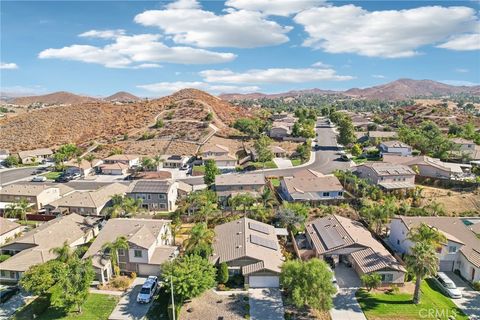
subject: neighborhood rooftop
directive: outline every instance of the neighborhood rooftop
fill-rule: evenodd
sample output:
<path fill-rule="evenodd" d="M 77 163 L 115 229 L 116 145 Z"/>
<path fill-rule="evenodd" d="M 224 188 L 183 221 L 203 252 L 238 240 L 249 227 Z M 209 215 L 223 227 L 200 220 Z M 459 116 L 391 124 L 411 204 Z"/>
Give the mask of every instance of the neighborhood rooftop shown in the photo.
<path fill-rule="evenodd" d="M 265 176 L 262 174 L 229 174 L 227 175 L 217 175 L 215 178 L 215 185 L 265 185 Z"/>
<path fill-rule="evenodd" d="M 172 181 L 164 180 L 137 180 L 130 184 L 129 189 L 128 187 L 127 193 L 167 193 L 171 187 L 173 183 Z"/>
<path fill-rule="evenodd" d="M 415 175 L 415 172 L 409 167 L 405 165 L 399 164 L 394 164 L 378 162 L 370 162 L 360 165 L 362 166 L 370 168 L 378 175 L 380 176 L 401 175 Z"/>

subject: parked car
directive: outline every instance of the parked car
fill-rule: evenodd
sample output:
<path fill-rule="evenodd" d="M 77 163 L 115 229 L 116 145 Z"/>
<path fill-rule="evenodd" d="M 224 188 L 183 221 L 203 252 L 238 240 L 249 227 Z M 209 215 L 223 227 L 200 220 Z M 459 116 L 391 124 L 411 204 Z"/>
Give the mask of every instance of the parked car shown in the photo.
<path fill-rule="evenodd" d="M 446 274 L 442 272 L 438 272 L 436 276 L 433 278 L 443 293 L 450 297 L 454 299 L 457 299 L 462 298 L 462 294 L 455 284 Z"/>
<path fill-rule="evenodd" d="M 71 180 L 76 180 L 81 178 L 81 174 L 79 173 L 74 173 L 69 176 L 71 176 Z"/>
<path fill-rule="evenodd" d="M 36 176 L 32 178 L 31 181 L 34 182 L 43 182 L 47 181 L 47 178 L 44 176 Z"/>
<path fill-rule="evenodd" d="M 10 286 L 12 287 L 7 287 L 0 289 L 0 303 L 3 303 L 7 301 L 12 297 L 19 292 L 19 288 L 16 286 Z"/>
<path fill-rule="evenodd" d="M 140 303 L 149 303 L 154 295 L 157 289 L 158 283 L 158 278 L 155 276 L 149 276 L 142 286 L 142 287 L 140 291 L 137 296 L 137 302 Z"/>
<path fill-rule="evenodd" d="M 189 169 L 189 165 L 187 164 L 185 164 L 181 166 L 180 169 L 181 170 L 188 170 Z"/>

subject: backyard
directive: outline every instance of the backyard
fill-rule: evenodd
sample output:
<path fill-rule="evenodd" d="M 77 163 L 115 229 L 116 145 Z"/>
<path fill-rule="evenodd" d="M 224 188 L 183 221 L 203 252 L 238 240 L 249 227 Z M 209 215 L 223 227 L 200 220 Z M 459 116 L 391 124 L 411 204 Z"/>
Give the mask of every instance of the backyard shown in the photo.
<path fill-rule="evenodd" d="M 412 319 L 430 318 L 435 319 L 448 319 L 452 316 L 457 320 L 463 319 L 468 320 L 461 310 L 447 297 L 441 293 L 431 279 L 427 279 L 422 282 L 421 291 L 421 303 L 417 305 L 412 303 L 412 294 L 408 293 L 370 293 L 362 289 L 357 292 L 357 298 L 359 303 L 362 308 L 367 319 L 399 319 L 403 320 Z"/>

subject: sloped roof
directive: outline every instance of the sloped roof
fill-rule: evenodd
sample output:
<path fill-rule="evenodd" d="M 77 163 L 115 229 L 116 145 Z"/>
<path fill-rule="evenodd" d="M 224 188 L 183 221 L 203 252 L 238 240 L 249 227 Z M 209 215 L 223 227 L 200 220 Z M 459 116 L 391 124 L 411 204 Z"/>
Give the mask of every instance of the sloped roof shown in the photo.
<path fill-rule="evenodd" d="M 291 195 L 299 194 L 303 194 L 305 198 L 310 198 L 315 199 L 318 197 L 313 194 L 319 192 L 338 191 L 342 191 L 343 187 L 337 178 L 333 175 L 324 175 L 318 172 L 309 169 L 297 172 L 291 177 L 284 177 L 283 180 L 287 189 L 288 193 Z"/>
<path fill-rule="evenodd" d="M 173 184 L 173 181 L 163 180 L 137 180 L 130 184 L 127 193 L 168 193 Z"/>
<path fill-rule="evenodd" d="M 240 185 L 265 185 L 265 178 L 264 174 L 258 174 L 233 174 L 217 175 L 215 178 L 215 185 L 221 186 Z"/>
<path fill-rule="evenodd" d="M 76 191 L 61 198 L 49 204 L 50 206 L 57 207 L 76 207 L 95 208 L 99 208 L 103 206 L 110 201 L 112 196 L 116 194 L 125 194 L 129 187 L 120 183 L 114 183 L 109 185 L 105 186 L 93 191 Z"/>
<path fill-rule="evenodd" d="M 23 227 L 19 224 L 6 218 L 0 217 L 0 235 L 6 234 L 7 233 L 18 228 L 22 228 Z"/>
<path fill-rule="evenodd" d="M 229 152 L 229 148 L 225 146 L 217 144 L 216 144 L 212 146 L 208 146 L 201 152 L 204 153 L 210 153 L 208 152 L 217 153 L 227 153 Z"/>
<path fill-rule="evenodd" d="M 129 161 L 137 159 L 139 159 L 140 156 L 136 155 L 126 154 L 115 154 L 117 155 L 112 155 L 104 159 L 104 160 L 115 161 Z"/>
<path fill-rule="evenodd" d="M 54 152 L 50 149 L 46 148 L 38 148 L 40 149 L 36 149 L 23 151 L 18 152 L 19 157 L 22 159 L 28 157 L 32 157 L 48 155 L 52 155 L 53 153 Z"/>
<path fill-rule="evenodd" d="M 409 166 L 400 164 L 396 164 L 381 162 L 368 162 L 358 166 L 358 168 L 364 167 L 369 168 L 375 172 L 379 176 L 385 176 L 406 175 L 415 175 L 415 173 Z"/>
<path fill-rule="evenodd" d="M 393 131 L 370 131 L 369 130 L 368 135 L 370 138 L 393 138 L 398 136 L 398 133 Z"/>
<path fill-rule="evenodd" d="M 125 164 L 118 162 L 114 163 L 105 163 L 99 166 L 103 170 L 118 170 L 116 169 L 124 170 L 129 168 L 129 166 Z"/>
<path fill-rule="evenodd" d="M 390 141 L 385 141 L 381 143 L 381 145 L 385 145 L 386 147 L 393 148 L 412 148 L 411 146 L 400 141 L 394 140 Z"/>
<path fill-rule="evenodd" d="M 0 191 L 0 195 L 7 195 L 30 196 L 37 196 L 47 189 L 54 188 L 59 189 L 50 184 L 28 183 L 15 183 L 3 187 Z"/>
<path fill-rule="evenodd" d="M 215 227 L 215 240 L 213 244 L 214 252 L 210 260 L 221 262 L 226 262 L 245 257 L 257 260 L 256 266 L 244 267 L 246 272 L 250 272 L 259 271 L 257 262 L 261 262 L 261 268 L 275 272 L 280 272 L 280 267 L 284 259 L 282 255 L 274 227 L 270 225 L 254 220 L 247 218 L 242 218 L 237 220 L 222 224 Z M 259 239 L 272 246 L 271 248 L 257 244 Z"/>
<path fill-rule="evenodd" d="M 89 169 L 92 167 L 89 161 L 82 159 L 80 163 L 80 164 L 73 160 L 67 162 L 66 164 L 67 166 L 71 166 L 83 169 Z M 92 160 L 93 167 L 99 166 L 99 165 L 103 163 L 103 160 L 97 159 L 93 159 L 95 160 Z"/>

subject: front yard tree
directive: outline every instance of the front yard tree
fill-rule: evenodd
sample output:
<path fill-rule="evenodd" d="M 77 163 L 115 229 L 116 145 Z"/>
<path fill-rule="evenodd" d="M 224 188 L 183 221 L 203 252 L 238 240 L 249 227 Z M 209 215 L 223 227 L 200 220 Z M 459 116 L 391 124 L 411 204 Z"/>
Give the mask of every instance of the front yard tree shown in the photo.
<path fill-rule="evenodd" d="M 219 265 L 217 277 L 218 282 L 222 284 L 226 284 L 228 282 L 229 278 L 228 265 L 224 262 L 223 262 Z"/>
<path fill-rule="evenodd" d="M 128 242 L 126 238 L 122 236 L 118 237 L 117 237 L 115 241 L 111 242 L 107 242 L 101 247 L 105 251 L 104 252 L 109 254 L 111 259 L 112 268 L 116 276 L 119 276 L 120 272 L 119 263 L 118 250 L 128 250 L 129 246 Z"/>
<path fill-rule="evenodd" d="M 17 166 L 20 162 L 18 157 L 14 155 L 9 155 L 4 161 L 5 165 L 10 168 L 13 167 Z"/>
<path fill-rule="evenodd" d="M 22 276 L 19 283 L 26 291 L 34 293 L 36 295 L 49 295 L 49 291 L 59 280 L 63 274 L 63 269 L 64 263 L 58 260 L 51 260 L 45 263 L 36 265 L 29 268 Z"/>
<path fill-rule="evenodd" d="M 50 252 L 53 253 L 57 256 L 56 260 L 66 263 L 68 262 L 76 256 L 74 249 L 69 245 L 67 241 L 65 241 L 61 247 L 58 247 L 50 249 Z"/>
<path fill-rule="evenodd" d="M 197 223 L 191 228 L 189 238 L 185 240 L 184 245 L 186 255 L 199 255 L 206 258 L 206 257 L 210 256 L 213 251 L 212 246 L 214 239 L 215 234 L 213 230 L 208 228 L 207 223 Z"/>
<path fill-rule="evenodd" d="M 216 165 L 215 161 L 211 159 L 205 161 L 205 165 L 204 182 L 205 184 L 210 186 L 211 185 L 215 182 L 215 176 L 219 174 L 220 172 Z"/>
<path fill-rule="evenodd" d="M 273 153 L 271 149 L 270 148 L 271 140 L 268 136 L 264 135 L 262 135 L 255 141 L 254 146 L 255 150 L 257 154 L 258 161 L 263 163 L 264 168 L 265 166 L 265 162 L 271 161 L 273 158 Z"/>
<path fill-rule="evenodd" d="M 364 274 L 361 278 L 361 280 L 363 284 L 367 289 L 369 291 L 376 288 L 380 286 L 382 281 L 381 276 L 380 274 L 373 272 L 375 273 L 368 274 Z"/>
<path fill-rule="evenodd" d="M 421 295 L 420 297 L 421 291 L 420 290 L 422 281 L 425 277 L 434 275 L 437 273 L 438 269 L 439 260 L 436 254 L 435 248 L 430 244 L 426 242 L 417 242 L 411 249 L 411 254 L 406 257 L 406 264 L 409 271 L 415 275 L 415 288 L 413 298 L 413 304 L 420 304 Z"/>
<path fill-rule="evenodd" d="M 361 155 L 362 154 L 362 150 L 359 144 L 354 144 L 351 150 L 352 155 L 357 157 Z"/>
<path fill-rule="evenodd" d="M 435 249 L 441 248 L 441 247 L 447 240 L 444 234 L 440 232 L 435 228 L 423 223 L 417 227 L 410 230 L 408 236 L 408 240 L 414 243 L 425 243 L 431 246 Z"/>
<path fill-rule="evenodd" d="M 281 275 L 280 279 L 282 286 L 286 293 L 288 298 L 292 301 L 295 306 L 299 308 L 306 306 L 319 310 L 326 311 L 332 307 L 332 295 L 337 291 L 332 283 L 332 274 L 329 270 L 326 263 L 316 258 L 307 261 L 295 260 L 291 260 L 284 263 L 281 268 Z"/>
<path fill-rule="evenodd" d="M 90 153 L 91 154 L 88 154 L 84 156 L 84 161 L 85 159 L 88 163 L 89 162 L 91 168 L 93 168 L 93 162 L 96 158 L 95 155 L 94 155 Z"/>
<path fill-rule="evenodd" d="M 186 299 L 190 299 L 198 296 L 215 285 L 216 269 L 208 260 L 197 255 L 187 255 L 170 262 L 166 262 L 162 267 L 163 272 L 162 276 L 165 282 L 168 283 L 173 282 L 173 289 L 175 298 L 181 303 Z M 171 288 L 168 284 L 165 289 L 170 293 Z"/>
<path fill-rule="evenodd" d="M 351 144 L 355 142 L 356 140 L 354 127 L 350 118 L 346 117 L 345 117 L 340 120 L 339 125 L 339 133 L 338 142 L 343 145 L 346 146 Z"/>

